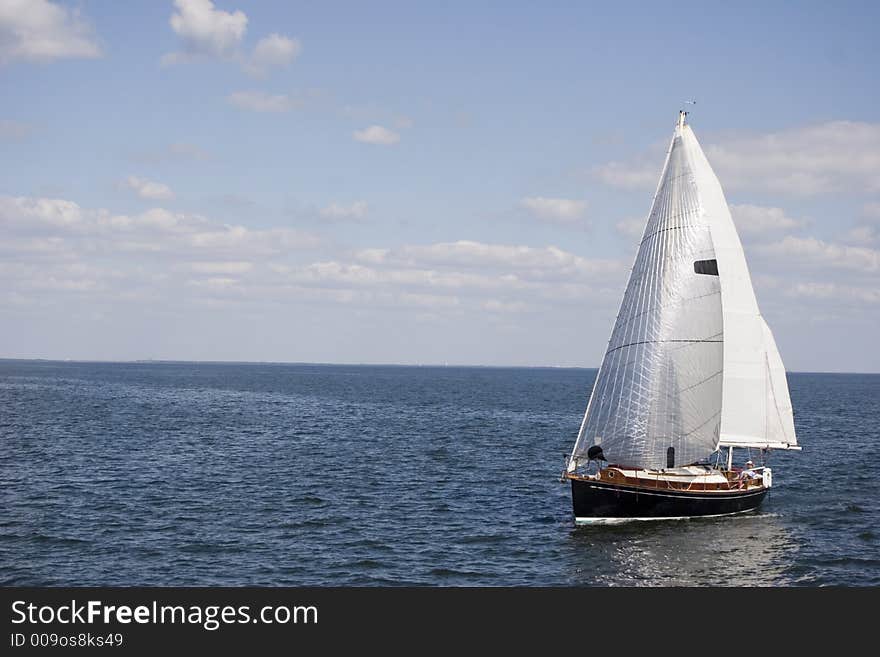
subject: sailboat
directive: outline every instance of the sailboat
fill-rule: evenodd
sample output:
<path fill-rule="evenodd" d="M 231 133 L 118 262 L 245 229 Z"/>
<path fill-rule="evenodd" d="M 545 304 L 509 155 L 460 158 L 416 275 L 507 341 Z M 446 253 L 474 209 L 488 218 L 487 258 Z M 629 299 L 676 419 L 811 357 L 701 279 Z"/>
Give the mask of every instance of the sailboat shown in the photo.
<path fill-rule="evenodd" d="M 772 472 L 766 461 L 771 449 L 799 450 L 785 370 L 772 333 L 759 311 L 743 249 L 719 182 L 687 120 L 688 112 L 680 112 L 629 280 L 571 455 L 567 459 L 561 479 L 570 481 L 575 521 L 580 524 L 638 519 L 665 519 L 733 515 L 758 509 L 772 485 Z M 737 465 L 734 450 L 749 460 Z"/>

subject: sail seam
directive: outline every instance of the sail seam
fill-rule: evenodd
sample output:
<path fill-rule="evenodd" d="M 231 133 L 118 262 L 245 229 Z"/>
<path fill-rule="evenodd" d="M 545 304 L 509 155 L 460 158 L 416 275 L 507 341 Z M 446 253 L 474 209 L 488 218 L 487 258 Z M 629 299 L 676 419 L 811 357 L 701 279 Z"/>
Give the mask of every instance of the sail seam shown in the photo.
<path fill-rule="evenodd" d="M 720 343 L 724 340 L 706 339 L 675 339 L 673 340 L 650 340 L 630 343 L 618 346 L 606 352 L 606 356 L 611 353 L 620 349 L 644 344 L 675 343 Z"/>
<path fill-rule="evenodd" d="M 640 245 L 647 241 L 658 234 L 673 230 L 682 230 L 688 228 L 696 228 L 703 229 L 707 228 L 703 223 L 695 223 L 693 224 L 683 224 L 660 229 L 644 237 Z M 688 210 L 688 211 L 676 215 L 672 215 L 668 218 L 674 218 L 696 212 L 695 210 Z"/>

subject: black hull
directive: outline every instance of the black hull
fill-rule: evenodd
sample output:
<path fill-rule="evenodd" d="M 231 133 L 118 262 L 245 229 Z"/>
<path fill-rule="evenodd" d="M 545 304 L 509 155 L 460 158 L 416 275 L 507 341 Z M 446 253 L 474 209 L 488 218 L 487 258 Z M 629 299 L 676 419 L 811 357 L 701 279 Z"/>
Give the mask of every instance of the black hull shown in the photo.
<path fill-rule="evenodd" d="M 758 509 L 769 489 L 762 487 L 758 490 L 719 492 L 698 492 L 648 490 L 631 486 L 621 486 L 586 480 L 572 479 L 572 498 L 576 522 L 583 523 L 632 519 L 654 519 L 720 516 L 744 513 Z"/>

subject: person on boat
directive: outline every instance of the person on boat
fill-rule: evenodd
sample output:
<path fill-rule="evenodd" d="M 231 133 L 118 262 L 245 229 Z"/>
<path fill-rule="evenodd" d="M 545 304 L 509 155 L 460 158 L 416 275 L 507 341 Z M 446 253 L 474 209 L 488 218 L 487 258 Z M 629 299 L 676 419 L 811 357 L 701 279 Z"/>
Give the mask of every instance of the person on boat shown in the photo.
<path fill-rule="evenodd" d="M 747 478 L 751 480 L 756 480 L 762 478 L 761 474 L 755 471 L 755 464 L 750 460 L 746 462 L 745 467 L 744 473 Z"/>
<path fill-rule="evenodd" d="M 738 475 L 739 483 L 738 487 L 741 488 L 747 487 L 749 480 L 757 479 L 759 477 L 758 473 L 754 472 L 754 464 L 751 460 L 747 460 L 743 468 Z"/>

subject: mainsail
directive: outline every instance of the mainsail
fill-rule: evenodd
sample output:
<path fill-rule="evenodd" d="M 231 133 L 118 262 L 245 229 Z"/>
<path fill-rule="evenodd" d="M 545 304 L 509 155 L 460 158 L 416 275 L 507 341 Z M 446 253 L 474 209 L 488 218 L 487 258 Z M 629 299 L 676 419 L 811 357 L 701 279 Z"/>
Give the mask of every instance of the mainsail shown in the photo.
<path fill-rule="evenodd" d="M 569 465 L 570 471 L 586 460 L 587 448 L 598 444 L 609 462 L 641 468 L 658 468 L 695 462 L 709 456 L 721 445 L 779 447 L 796 445 L 785 373 L 770 330 L 759 313 L 746 262 L 721 186 L 682 113 L 675 129 L 647 223 L 607 349 L 603 359 Z"/>

